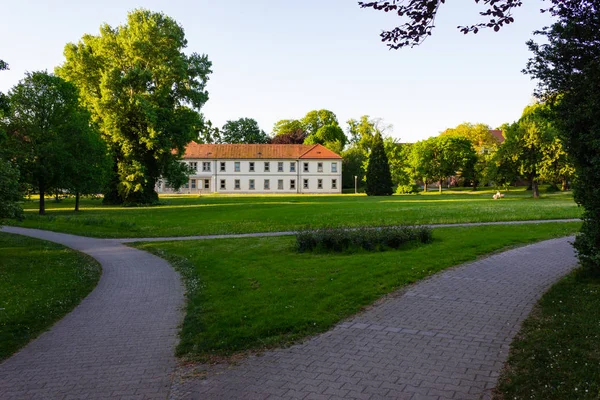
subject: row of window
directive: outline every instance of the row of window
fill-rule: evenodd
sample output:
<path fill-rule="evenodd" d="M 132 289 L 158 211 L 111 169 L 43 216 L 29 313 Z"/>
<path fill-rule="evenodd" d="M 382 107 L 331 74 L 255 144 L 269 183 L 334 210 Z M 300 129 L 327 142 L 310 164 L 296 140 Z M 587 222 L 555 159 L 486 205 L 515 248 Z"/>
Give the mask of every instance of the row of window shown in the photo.
<path fill-rule="evenodd" d="M 271 190 L 270 179 L 263 179 L 263 190 Z M 248 185 L 248 190 L 255 190 L 256 188 L 255 179 L 250 179 Z M 241 190 L 241 180 L 237 178 L 234 182 L 234 190 Z M 280 178 L 277 182 L 277 190 L 284 190 L 284 180 Z M 289 190 L 296 190 L 296 180 L 292 178 L 289 182 Z M 226 180 L 222 179 L 220 182 L 220 190 L 227 190 Z M 317 179 L 317 189 L 323 189 L 323 179 Z M 331 189 L 337 189 L 337 179 L 331 179 Z M 303 189 L 309 189 L 309 180 L 304 178 L 303 183 Z"/>
<path fill-rule="evenodd" d="M 211 162 L 202 162 L 202 172 L 211 172 Z M 248 172 L 255 172 L 256 163 L 251 161 L 252 162 L 248 162 Z M 241 162 L 234 162 L 234 172 L 241 172 Z M 264 172 L 270 172 L 271 162 L 264 162 L 263 168 Z M 284 162 L 277 162 L 277 172 L 284 172 Z M 296 162 L 289 162 L 289 172 L 296 172 Z M 226 162 L 221 161 L 219 167 L 219 172 L 226 172 Z M 337 173 L 337 162 L 332 162 L 330 169 L 331 173 Z M 317 162 L 317 172 L 324 172 L 323 162 Z M 193 170 L 198 170 L 198 162 L 190 162 L 189 165 Z M 303 172 L 309 172 L 309 162 L 303 162 Z"/>

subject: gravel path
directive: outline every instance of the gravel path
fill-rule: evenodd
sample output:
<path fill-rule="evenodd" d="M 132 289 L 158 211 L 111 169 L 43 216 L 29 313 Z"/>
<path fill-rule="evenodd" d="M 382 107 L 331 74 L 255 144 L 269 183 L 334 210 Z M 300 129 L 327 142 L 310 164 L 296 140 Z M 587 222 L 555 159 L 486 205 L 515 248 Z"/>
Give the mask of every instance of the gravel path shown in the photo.
<path fill-rule="evenodd" d="M 295 235 L 297 231 L 283 231 L 279 232 L 265 232 L 238 234 L 206 235 L 192 236 L 170 237 L 142 238 L 127 238 L 107 239 L 119 243 L 146 242 L 171 241 L 182 241 L 195 240 L 218 239 L 242 238 L 253 237 L 270 237 Z M 580 222 L 580 219 L 554 219 L 552 220 L 536 220 L 514 221 L 487 222 L 473 223 L 438 224 L 430 224 L 424 225 L 432 228 L 455 227 L 483 226 L 494 225 L 510 225 L 531 224 L 554 223 Z"/>
<path fill-rule="evenodd" d="M 386 300 L 346 322 L 339 324 L 332 330 L 293 347 L 267 352 L 260 356 L 253 356 L 232 367 L 210 368 L 200 366 L 201 380 L 185 380 L 176 385 L 171 398 L 207 399 L 409 399 L 413 400 L 474 399 L 489 399 L 507 355 L 510 344 L 521 324 L 539 298 L 554 282 L 574 268 L 577 262 L 571 245 L 572 237 L 551 240 L 511 250 L 437 274 L 408 288 L 405 292 Z"/>
<path fill-rule="evenodd" d="M 2 232 L 21 234 L 58 243 L 90 255 L 101 263 L 103 270 L 98 286 L 75 309 L 46 332 L 0 365 L 0 396 L 1 400 L 46 399 L 167 399 L 176 362 L 174 353 L 184 300 L 184 291 L 178 275 L 167 262 L 148 253 L 106 240 L 89 238 L 38 230 L 10 227 L 3 227 Z"/>

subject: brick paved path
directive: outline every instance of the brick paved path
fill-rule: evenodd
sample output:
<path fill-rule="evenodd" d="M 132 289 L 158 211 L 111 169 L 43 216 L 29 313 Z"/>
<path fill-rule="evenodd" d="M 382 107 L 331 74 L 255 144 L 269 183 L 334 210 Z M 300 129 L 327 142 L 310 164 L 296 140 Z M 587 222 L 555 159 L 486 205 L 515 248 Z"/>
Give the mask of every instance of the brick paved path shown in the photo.
<path fill-rule="evenodd" d="M 147 253 L 107 240 L 87 238 L 38 230 L 4 227 L 3 232 L 16 233 L 56 242 L 91 255 L 102 264 L 103 272 L 98 285 L 78 307 L 37 339 L 0 365 L 0 396 L 1 400 L 46 399 L 164 399 L 168 396 L 172 373 L 176 364 L 174 353 L 184 300 L 184 292 L 178 275 L 166 261 Z"/>
<path fill-rule="evenodd" d="M 544 291 L 554 282 L 575 267 L 576 261 L 570 242 L 573 237 L 551 240 L 512 250 L 440 273 L 411 287 L 403 294 L 382 302 L 351 320 L 340 324 L 330 331 L 291 348 L 273 351 L 246 359 L 240 365 L 211 372 L 202 380 L 188 380 L 173 389 L 172 398 L 212 399 L 412 399 L 488 399 L 507 354 L 510 342 L 519 329 L 521 323 Z"/>

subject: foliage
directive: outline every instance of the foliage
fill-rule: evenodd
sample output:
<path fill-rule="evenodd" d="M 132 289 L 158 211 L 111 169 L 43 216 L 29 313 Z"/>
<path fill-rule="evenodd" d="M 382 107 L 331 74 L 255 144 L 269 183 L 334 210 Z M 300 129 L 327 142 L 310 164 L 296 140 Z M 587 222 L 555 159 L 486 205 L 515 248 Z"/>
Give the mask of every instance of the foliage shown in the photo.
<path fill-rule="evenodd" d="M 0 232 L 0 306 L 2 317 L 0 328 L 0 361 L 5 359 L 43 332 L 68 313 L 96 286 L 101 274 L 101 266 L 90 257 L 50 242 Z"/>
<path fill-rule="evenodd" d="M 367 154 L 356 145 L 352 145 L 340 154 L 343 156 L 342 177 L 342 188 L 355 188 L 355 175 L 357 180 L 356 184 L 361 187 L 365 179 L 365 170 L 363 166 L 367 160 Z"/>
<path fill-rule="evenodd" d="M 305 127 L 300 120 L 280 120 L 274 124 L 273 131 L 272 133 L 275 137 L 281 135 L 285 135 L 293 133 L 299 131 L 305 131 Z"/>
<path fill-rule="evenodd" d="M 0 61 L 0 72 L 1 70 L 5 70 L 9 69 L 8 66 L 8 65 L 5 61 L 1 60 Z"/>
<path fill-rule="evenodd" d="M 412 147 L 409 162 L 413 176 L 417 179 L 422 178 L 425 184 L 431 181 L 439 181 L 440 185 L 439 189 L 441 194 L 441 182 L 455 175 L 463 175 L 468 177 L 472 176 L 474 167 L 476 160 L 476 154 L 471 143 L 468 139 L 462 137 L 446 136 L 433 137 L 426 140 L 415 143 Z"/>
<path fill-rule="evenodd" d="M 26 78 L 9 91 L 10 107 L 5 119 L 8 135 L 8 146 L 11 150 L 12 156 L 19 168 L 22 180 L 37 189 L 40 195 L 39 214 L 45 214 L 45 206 L 44 195 L 52 190 L 78 186 L 84 191 L 88 187 L 72 174 L 81 174 L 82 180 L 90 176 L 97 176 L 102 171 L 94 171 L 85 167 L 87 162 L 95 162 L 88 157 L 103 157 L 101 148 L 98 153 L 90 154 L 89 140 L 93 140 L 93 132 L 89 125 L 89 115 L 79 104 L 77 89 L 71 84 L 60 78 L 44 72 L 27 73 Z"/>
<path fill-rule="evenodd" d="M 320 128 L 330 125 L 336 126 L 340 127 L 336 115 L 331 111 L 322 109 L 320 110 L 314 110 L 307 113 L 304 118 L 300 120 L 302 127 L 305 131 L 309 137 L 317 134 Z"/>
<path fill-rule="evenodd" d="M 298 252 L 316 251 L 327 252 L 351 252 L 361 249 L 369 251 L 381 251 L 391 249 L 397 249 L 401 246 L 410 242 L 429 243 L 433 240 L 431 228 L 425 227 L 403 226 L 390 226 L 392 227 L 372 228 L 363 228 L 353 229 L 341 227 L 327 227 L 314 230 L 309 229 L 296 233 L 296 247 Z"/>
<path fill-rule="evenodd" d="M 419 185 L 410 185 L 404 184 L 406 185 L 399 184 L 396 189 L 396 194 L 417 194 L 420 190 L 420 189 Z"/>
<path fill-rule="evenodd" d="M 251 118 L 241 118 L 234 121 L 229 120 L 225 123 L 220 132 L 221 143 L 240 144 L 262 144 L 269 143 L 270 139 L 264 131 L 259 128 L 257 121 Z"/>
<path fill-rule="evenodd" d="M 17 167 L 10 162 L 0 158 L 0 221 L 5 218 L 15 218 L 19 220 L 23 218 L 23 209 L 19 203 L 22 199 L 22 193 L 19 186 L 19 172 Z"/>
<path fill-rule="evenodd" d="M 454 128 L 448 128 L 439 135 L 441 136 L 464 137 L 472 143 L 474 149 L 478 153 L 494 152 L 499 147 L 499 140 L 490 132 L 491 128 L 490 126 L 482 123 L 474 124 L 465 122 L 465 123 L 460 124 Z"/>
<path fill-rule="evenodd" d="M 183 28 L 171 18 L 163 14 L 140 9 L 128 13 L 127 24 L 116 27 L 105 25 L 101 26 L 99 35 L 84 35 L 78 44 L 68 44 L 65 48 L 66 63 L 56 69 L 57 74 L 74 83 L 79 89 L 83 103 L 91 113 L 93 120 L 107 142 L 113 158 L 114 174 L 105 197 L 105 202 L 150 203 L 156 202 L 158 198 L 154 189 L 157 181 L 161 176 L 174 188 L 186 179 L 184 170 L 173 165 L 179 163 L 187 144 L 198 137 L 198 132 L 202 131 L 203 119 L 198 112 L 208 99 L 205 85 L 211 70 L 211 64 L 207 57 L 196 53 L 187 54 L 183 52 L 187 45 Z"/>
<path fill-rule="evenodd" d="M 600 331 L 600 295 L 600 278 L 591 276 L 587 276 L 580 270 L 571 274 L 554 286 L 542 297 L 535 310 L 525 321 L 516 339 L 512 344 L 508 361 L 500 377 L 496 391 L 500 398 L 509 399 L 523 398 L 579 400 L 583 399 L 596 400 L 600 392 L 600 364 L 598 358 Z"/>
<path fill-rule="evenodd" d="M 360 8 L 372 8 L 386 13 L 392 11 L 400 17 L 406 17 L 408 21 L 389 31 L 383 31 L 380 35 L 382 42 L 388 42 L 387 46 L 393 49 L 409 46 L 413 47 L 423 42 L 432 32 L 436 15 L 440 6 L 445 4 L 445 0 L 381 0 L 377 1 L 359 1 Z M 469 26 L 459 26 L 460 31 L 466 34 L 470 32 L 477 33 L 482 28 L 493 28 L 496 32 L 502 27 L 513 22 L 512 10 L 522 4 L 522 0 L 475 0 L 476 3 L 483 3 L 489 7 L 478 14 L 490 19 L 486 22 L 480 23 Z"/>
<path fill-rule="evenodd" d="M 543 225 L 454 228 L 439 228 L 434 231 L 435 239 L 425 247 L 408 245 L 401 253 L 394 251 L 376 252 L 359 251 L 351 255 L 336 253 L 296 253 L 293 237 L 226 239 L 214 241 L 180 241 L 145 243 L 138 242 L 134 246 L 165 258 L 182 274 L 187 290 L 186 315 L 182 325 L 177 351 L 178 355 L 205 361 L 213 355 L 226 355 L 250 349 L 262 350 L 269 347 L 285 345 L 295 340 L 326 331 L 340 321 L 358 312 L 382 296 L 451 266 L 474 260 L 479 256 L 511 246 L 569 234 L 577 230 L 578 224 L 543 224 Z"/>
<path fill-rule="evenodd" d="M 202 129 L 200 130 L 196 139 L 196 142 L 209 144 L 216 143 L 222 143 L 221 133 L 219 127 L 213 126 L 212 121 L 208 120 L 203 125 Z"/>
<path fill-rule="evenodd" d="M 346 137 L 342 129 L 337 125 L 331 124 L 320 127 L 315 133 L 310 135 L 305 139 L 304 144 L 321 144 L 339 155 L 343 150 L 346 143 Z"/>
<path fill-rule="evenodd" d="M 278 134 L 271 139 L 271 144 L 303 144 L 307 138 L 306 134 L 303 129 L 299 129 L 286 133 L 282 133 Z"/>
<path fill-rule="evenodd" d="M 574 164 L 577 177 L 573 185 L 576 202 L 585 208 L 582 234 L 578 236 L 575 243 L 581 263 L 585 268 L 600 270 L 600 187 L 597 180 L 600 175 L 600 121 L 597 114 L 600 107 L 600 45 L 600 6 L 597 0 L 571 1 L 552 0 L 553 6 L 551 12 L 556 19 L 556 23 L 536 33 L 545 36 L 544 44 L 538 44 L 532 41 L 528 42 L 529 47 L 533 54 L 525 71 L 539 80 L 539 95 L 547 99 L 553 106 L 555 121 L 566 149 Z"/>
<path fill-rule="evenodd" d="M 366 193 L 370 196 L 374 196 L 391 195 L 393 192 L 393 186 L 388 158 L 385 150 L 383 141 L 380 133 L 376 133 L 373 143 L 373 146 L 368 158 L 369 162 L 367 171 L 366 172 Z"/>

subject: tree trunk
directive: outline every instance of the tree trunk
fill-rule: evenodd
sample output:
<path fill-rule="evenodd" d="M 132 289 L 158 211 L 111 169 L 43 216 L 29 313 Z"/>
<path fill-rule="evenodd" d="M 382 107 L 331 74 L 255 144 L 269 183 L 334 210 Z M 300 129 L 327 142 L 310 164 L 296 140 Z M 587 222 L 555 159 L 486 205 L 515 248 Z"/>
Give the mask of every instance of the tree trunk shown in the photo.
<path fill-rule="evenodd" d="M 534 199 L 538 199 L 539 197 L 539 190 L 538 183 L 539 182 L 532 180 L 532 187 L 533 197 Z"/>
<path fill-rule="evenodd" d="M 78 212 L 79 210 L 80 194 L 77 190 L 75 200 L 75 209 L 74 211 Z"/>
<path fill-rule="evenodd" d="M 424 184 L 424 192 L 427 192 L 427 180 L 426 178 L 423 180 Z"/>
<path fill-rule="evenodd" d="M 56 188 L 55 195 L 55 202 L 58 203 L 60 201 L 59 196 L 58 188 L 57 190 Z"/>
<path fill-rule="evenodd" d="M 568 190 L 567 183 L 567 181 L 565 177 L 564 176 L 561 180 L 561 190 L 564 191 Z"/>
<path fill-rule="evenodd" d="M 42 183 L 40 183 L 39 186 L 39 194 L 40 198 L 39 203 L 39 214 L 41 215 L 45 215 L 45 185 Z"/>
<path fill-rule="evenodd" d="M 442 180 L 440 180 L 439 183 L 439 193 L 441 196 L 442 192 Z"/>

